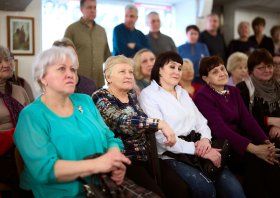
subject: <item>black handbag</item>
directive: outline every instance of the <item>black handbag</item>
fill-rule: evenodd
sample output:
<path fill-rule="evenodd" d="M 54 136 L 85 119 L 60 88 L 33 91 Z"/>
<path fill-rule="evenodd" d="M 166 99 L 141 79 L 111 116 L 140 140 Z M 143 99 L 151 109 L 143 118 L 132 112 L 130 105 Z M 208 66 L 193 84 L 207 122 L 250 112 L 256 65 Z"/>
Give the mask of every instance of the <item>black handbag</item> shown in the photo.
<path fill-rule="evenodd" d="M 215 181 L 224 168 L 229 157 L 230 153 L 230 146 L 227 139 L 217 139 L 212 142 L 211 146 L 214 148 L 221 149 L 220 153 L 221 155 L 221 167 L 219 168 L 214 165 L 211 160 L 205 159 L 202 158 L 194 155 L 184 154 L 175 154 L 169 151 L 164 152 L 162 155 L 165 155 L 175 159 L 179 161 L 197 168 L 206 176 L 212 181 Z M 193 130 L 188 136 L 177 136 L 180 138 L 186 141 L 191 142 L 195 142 L 200 140 L 201 138 L 201 134 L 197 133 Z"/>
<path fill-rule="evenodd" d="M 110 173 L 102 173 L 100 174 L 96 174 L 91 176 L 91 183 L 87 183 L 85 180 L 80 177 L 79 176 L 76 180 L 83 184 L 83 188 L 85 192 L 87 198 L 161 198 L 153 192 L 139 186 L 132 181 L 125 177 L 122 184 L 117 186 L 115 182 L 110 178 Z M 104 154 L 95 154 L 86 157 L 83 159 L 93 159 L 99 157 Z M 94 181 L 95 176 L 97 178 L 99 185 L 96 185 Z"/>

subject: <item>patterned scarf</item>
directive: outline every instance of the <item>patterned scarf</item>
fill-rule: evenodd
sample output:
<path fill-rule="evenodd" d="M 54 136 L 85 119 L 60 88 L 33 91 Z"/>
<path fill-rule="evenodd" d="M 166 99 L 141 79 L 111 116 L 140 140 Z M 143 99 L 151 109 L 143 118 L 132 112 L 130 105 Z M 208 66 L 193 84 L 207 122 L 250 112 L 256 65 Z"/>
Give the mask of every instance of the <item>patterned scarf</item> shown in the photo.
<path fill-rule="evenodd" d="M 6 80 L 5 91 L 6 93 L 4 94 L 0 92 L 0 98 L 3 98 L 3 100 L 6 106 L 9 111 L 11 118 L 14 129 L 16 126 L 16 124 L 18 120 L 20 111 L 25 107 L 17 101 L 17 100 L 12 97 L 11 98 L 12 92 L 12 84 L 11 84 L 7 81 Z"/>
<path fill-rule="evenodd" d="M 229 95 L 230 93 L 230 89 L 229 91 L 227 86 L 224 86 L 224 90 L 223 91 L 219 91 L 214 88 L 213 87 L 209 85 L 211 89 L 220 95 L 225 96 Z"/>

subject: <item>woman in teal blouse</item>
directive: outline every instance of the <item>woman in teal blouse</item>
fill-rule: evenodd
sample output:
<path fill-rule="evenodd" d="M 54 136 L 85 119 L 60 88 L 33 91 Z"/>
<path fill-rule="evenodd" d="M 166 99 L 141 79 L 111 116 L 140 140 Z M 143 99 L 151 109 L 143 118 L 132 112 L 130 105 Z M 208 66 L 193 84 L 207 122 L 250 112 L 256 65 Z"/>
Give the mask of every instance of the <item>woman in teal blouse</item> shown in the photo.
<path fill-rule="evenodd" d="M 114 138 L 114 134 L 106 125 L 90 97 L 83 94 L 72 94 L 75 89 L 75 73 L 76 63 L 75 58 L 71 51 L 66 48 L 54 47 L 41 53 L 37 56 L 33 65 L 33 78 L 37 91 L 45 92 L 40 96 L 21 113 L 19 119 L 14 136 L 14 140 L 23 158 L 25 164 L 20 183 L 20 188 L 24 190 L 32 190 L 35 197 L 85 197 L 82 187 L 75 179 L 79 176 L 83 177 L 90 183 L 90 175 L 100 173 L 112 172 L 111 178 L 118 184 L 122 183 L 125 173 L 125 167 L 123 163 L 130 164 L 130 160 L 120 152 L 123 148 L 121 140 Z M 97 153 L 107 153 L 98 158 L 90 160 L 82 160 L 85 157 Z"/>

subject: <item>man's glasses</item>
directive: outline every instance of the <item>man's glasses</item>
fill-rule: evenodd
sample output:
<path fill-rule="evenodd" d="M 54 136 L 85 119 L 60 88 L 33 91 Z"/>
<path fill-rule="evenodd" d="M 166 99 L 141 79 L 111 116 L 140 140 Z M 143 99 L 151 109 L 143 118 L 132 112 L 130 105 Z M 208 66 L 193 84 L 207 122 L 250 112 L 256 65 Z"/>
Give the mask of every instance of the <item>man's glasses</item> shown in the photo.
<path fill-rule="evenodd" d="M 280 67 L 280 62 L 274 62 L 274 66 L 276 67 Z"/>
<path fill-rule="evenodd" d="M 258 70 L 263 71 L 267 68 L 269 69 L 273 69 L 274 66 L 272 65 L 265 65 L 267 66 L 263 66 L 256 69 L 260 69 Z"/>

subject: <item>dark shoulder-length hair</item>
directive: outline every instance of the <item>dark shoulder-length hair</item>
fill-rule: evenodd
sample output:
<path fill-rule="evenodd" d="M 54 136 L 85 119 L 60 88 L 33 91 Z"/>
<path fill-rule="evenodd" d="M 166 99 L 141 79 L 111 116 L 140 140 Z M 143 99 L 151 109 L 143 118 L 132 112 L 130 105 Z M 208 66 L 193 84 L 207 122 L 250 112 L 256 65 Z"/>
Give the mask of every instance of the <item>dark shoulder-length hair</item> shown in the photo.
<path fill-rule="evenodd" d="M 158 55 L 155 62 L 154 66 L 151 73 L 151 80 L 155 80 L 159 86 L 160 84 L 160 77 L 159 72 L 160 68 L 164 68 L 162 67 L 167 64 L 171 61 L 177 62 L 178 63 L 182 65 L 183 64 L 183 60 L 181 56 L 177 53 L 172 51 L 167 51 L 169 52 L 165 52 Z"/>
<path fill-rule="evenodd" d="M 261 48 L 253 51 L 250 55 L 248 59 L 247 65 L 249 74 L 251 74 L 255 66 L 256 66 L 262 63 L 262 62 L 266 64 L 272 64 L 273 66 L 273 58 L 271 54 L 266 49 L 262 48 Z"/>

